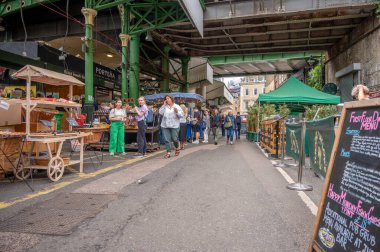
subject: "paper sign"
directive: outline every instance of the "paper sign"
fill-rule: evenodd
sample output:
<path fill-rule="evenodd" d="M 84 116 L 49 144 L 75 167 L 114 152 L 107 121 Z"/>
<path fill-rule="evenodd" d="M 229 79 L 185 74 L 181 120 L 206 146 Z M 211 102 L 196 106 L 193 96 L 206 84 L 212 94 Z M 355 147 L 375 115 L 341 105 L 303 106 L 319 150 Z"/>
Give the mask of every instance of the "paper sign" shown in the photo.
<path fill-rule="evenodd" d="M 0 101 L 0 108 L 7 110 L 9 110 L 9 106 L 10 107 L 9 103 L 8 103 L 4 101 Z"/>

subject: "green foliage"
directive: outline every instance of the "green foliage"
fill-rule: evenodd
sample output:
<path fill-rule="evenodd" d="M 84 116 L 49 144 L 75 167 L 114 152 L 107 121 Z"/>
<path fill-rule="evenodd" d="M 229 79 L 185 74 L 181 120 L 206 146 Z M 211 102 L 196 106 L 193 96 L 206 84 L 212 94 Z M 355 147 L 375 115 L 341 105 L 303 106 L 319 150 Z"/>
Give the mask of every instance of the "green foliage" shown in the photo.
<path fill-rule="evenodd" d="M 279 106 L 279 113 L 280 117 L 285 117 L 289 115 L 290 111 L 290 110 L 286 104 L 282 104 L 284 105 Z"/>
<path fill-rule="evenodd" d="M 307 84 L 312 87 L 318 90 L 322 90 L 322 65 L 320 64 L 316 64 L 313 69 L 308 73 Z"/>
<path fill-rule="evenodd" d="M 380 18 L 380 0 L 375 0 L 376 10 L 375 11 L 377 15 L 378 18 Z"/>
<path fill-rule="evenodd" d="M 305 107 L 305 117 L 307 121 L 312 121 L 319 108 L 319 112 L 316 119 L 322 119 L 336 114 L 336 106 L 334 105 L 314 105 L 310 107 Z"/>
<path fill-rule="evenodd" d="M 274 104 L 264 104 L 262 107 L 263 111 L 262 112 L 264 118 L 267 118 L 272 116 L 276 114 L 276 108 Z"/>
<path fill-rule="evenodd" d="M 257 132 L 258 118 L 258 116 L 262 113 L 259 113 L 262 108 L 260 110 L 258 104 L 256 104 L 252 106 L 249 106 L 248 111 L 247 121 L 248 131 L 251 132 Z M 262 117 L 262 116 L 263 115 L 259 116 Z"/>

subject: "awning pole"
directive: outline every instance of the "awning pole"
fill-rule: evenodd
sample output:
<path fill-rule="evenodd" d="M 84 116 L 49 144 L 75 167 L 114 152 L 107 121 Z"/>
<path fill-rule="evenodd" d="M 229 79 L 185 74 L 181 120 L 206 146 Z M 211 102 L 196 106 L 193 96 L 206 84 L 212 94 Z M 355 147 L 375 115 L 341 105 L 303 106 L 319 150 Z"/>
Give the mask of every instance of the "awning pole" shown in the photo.
<path fill-rule="evenodd" d="M 261 107 L 260 102 L 259 100 L 259 106 L 257 120 L 257 129 L 259 133 L 260 131 L 260 126 L 259 122 L 261 121 L 259 121 L 260 115 L 260 105 Z"/>

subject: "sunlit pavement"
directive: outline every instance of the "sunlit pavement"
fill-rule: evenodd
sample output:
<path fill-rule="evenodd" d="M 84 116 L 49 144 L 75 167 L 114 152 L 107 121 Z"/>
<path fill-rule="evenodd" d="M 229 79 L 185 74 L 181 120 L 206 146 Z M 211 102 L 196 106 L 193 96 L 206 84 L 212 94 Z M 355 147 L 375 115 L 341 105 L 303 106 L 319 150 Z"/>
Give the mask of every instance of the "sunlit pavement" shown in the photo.
<path fill-rule="evenodd" d="M 225 145 L 223 140 L 219 145 L 207 144 L 191 145 L 177 157 L 163 159 L 163 152 L 152 153 L 150 157 L 138 160 L 127 157 L 106 157 L 102 167 L 95 168 L 87 167 L 83 176 L 75 172 L 65 175 L 60 183 L 51 183 L 42 174 L 33 180 L 34 193 L 22 182 L 13 183 L 1 182 L 3 208 L 0 212 L 0 217 L 3 222 L 13 217 L 16 221 L 22 210 L 27 209 L 32 205 L 43 212 L 43 204 L 48 200 L 60 199 L 64 195 L 103 195 L 112 197 L 93 217 L 78 222 L 67 235 L 59 236 L 52 234 L 7 232 L 6 227 L 0 225 L 0 245 L 8 251 L 22 251 L 26 249 L 33 251 L 306 251 L 311 235 L 317 206 L 323 182 L 309 170 L 305 169 L 303 182 L 314 186 L 314 190 L 303 195 L 285 188 L 289 180 L 297 180 L 297 167 L 277 169 L 255 144 L 242 139 L 233 145 Z M 60 220 L 58 215 L 54 221 Z M 14 202 L 8 206 L 4 204 Z"/>

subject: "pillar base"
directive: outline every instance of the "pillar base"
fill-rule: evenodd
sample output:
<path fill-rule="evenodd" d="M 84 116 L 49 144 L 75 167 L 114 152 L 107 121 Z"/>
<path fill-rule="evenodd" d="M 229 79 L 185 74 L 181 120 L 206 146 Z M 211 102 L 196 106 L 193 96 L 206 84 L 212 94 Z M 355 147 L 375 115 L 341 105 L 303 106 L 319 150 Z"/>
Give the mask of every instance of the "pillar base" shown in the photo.
<path fill-rule="evenodd" d="M 312 191 L 313 189 L 313 187 L 311 186 L 300 183 L 294 183 L 287 185 L 287 189 L 291 190 L 302 191 Z"/>
<path fill-rule="evenodd" d="M 93 119 L 94 109 L 94 104 L 92 103 L 86 103 L 88 104 L 84 104 L 82 110 L 82 114 L 86 114 L 86 123 L 91 123 L 92 119 Z"/>

